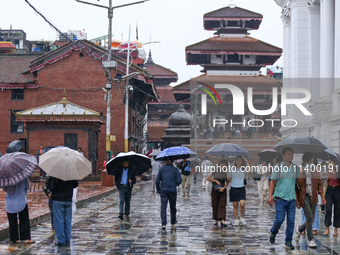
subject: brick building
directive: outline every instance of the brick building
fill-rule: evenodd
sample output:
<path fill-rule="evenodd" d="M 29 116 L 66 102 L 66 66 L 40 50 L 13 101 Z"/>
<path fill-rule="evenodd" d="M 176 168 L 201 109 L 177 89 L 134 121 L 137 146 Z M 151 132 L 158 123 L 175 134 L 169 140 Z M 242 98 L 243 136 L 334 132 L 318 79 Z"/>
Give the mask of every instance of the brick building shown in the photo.
<path fill-rule="evenodd" d="M 0 128 L 0 151 L 4 152 L 9 142 L 16 139 L 26 140 L 26 150 L 31 154 L 35 154 L 38 149 L 37 144 L 43 143 L 45 146 L 54 145 L 56 137 L 51 133 L 43 137 L 36 137 L 39 141 L 32 142 L 32 138 L 27 141 L 27 132 L 22 123 L 15 120 L 15 112 L 50 104 L 60 99 L 62 91 L 66 89 L 67 99 L 73 103 L 106 115 L 106 101 L 104 100 L 105 92 L 102 88 L 107 84 L 106 70 L 102 65 L 101 60 L 105 60 L 106 51 L 100 47 L 86 40 L 82 40 L 67 44 L 55 50 L 43 55 L 29 54 L 10 54 L 0 55 L 0 117 L 2 121 Z M 151 75 L 132 63 L 129 73 L 138 72 L 139 74 L 130 80 L 129 101 L 129 150 L 141 151 L 143 144 L 143 126 L 145 122 L 146 104 L 153 99 L 159 100 Z M 111 149 L 114 153 L 124 151 L 124 106 L 123 97 L 125 82 L 116 83 L 112 80 L 111 121 L 111 134 L 116 136 L 116 141 L 111 143 Z M 103 125 L 99 128 L 98 137 L 98 163 L 104 162 L 106 147 L 106 135 L 105 126 Z M 116 68 L 111 69 L 111 76 L 115 78 L 117 73 L 126 75 L 126 61 L 113 54 L 111 59 L 117 62 Z M 64 139 L 60 139 L 58 145 L 64 145 Z M 85 155 L 91 156 L 84 150 Z"/>

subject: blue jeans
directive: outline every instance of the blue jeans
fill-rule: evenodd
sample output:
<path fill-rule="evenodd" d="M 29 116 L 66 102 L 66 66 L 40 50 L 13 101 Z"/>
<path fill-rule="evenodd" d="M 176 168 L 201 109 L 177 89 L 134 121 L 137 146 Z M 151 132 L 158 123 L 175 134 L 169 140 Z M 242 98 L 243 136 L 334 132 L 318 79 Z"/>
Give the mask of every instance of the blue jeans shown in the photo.
<path fill-rule="evenodd" d="M 70 243 L 71 236 L 72 214 L 72 202 L 66 202 L 53 200 L 53 216 L 54 228 L 56 235 L 58 244 L 63 245 L 71 244 Z"/>
<path fill-rule="evenodd" d="M 285 215 L 287 212 L 287 221 L 286 234 L 285 243 L 291 242 L 292 240 L 294 229 L 295 214 L 296 206 L 296 200 L 292 200 L 288 201 L 282 199 L 279 199 L 275 200 L 275 220 L 272 228 L 271 229 L 271 233 L 275 235 L 277 234 L 281 226 L 285 219 Z"/>
<path fill-rule="evenodd" d="M 161 200 L 161 214 L 162 226 L 165 226 L 167 223 L 167 206 L 169 200 L 170 206 L 171 224 L 175 224 L 176 222 L 176 208 L 177 192 L 163 191 L 160 192 Z"/>
<path fill-rule="evenodd" d="M 128 187 L 123 187 L 119 189 L 120 202 L 119 207 L 120 215 L 123 215 L 124 209 L 124 202 L 125 204 L 125 215 L 128 216 L 129 216 L 130 212 L 130 207 L 131 195 L 132 189 Z"/>

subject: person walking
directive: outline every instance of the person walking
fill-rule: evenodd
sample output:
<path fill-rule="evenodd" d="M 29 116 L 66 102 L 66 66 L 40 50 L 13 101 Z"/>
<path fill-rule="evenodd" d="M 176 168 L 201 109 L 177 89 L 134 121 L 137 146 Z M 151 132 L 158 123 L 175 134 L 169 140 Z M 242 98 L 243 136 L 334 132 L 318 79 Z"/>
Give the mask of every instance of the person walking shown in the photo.
<path fill-rule="evenodd" d="M 298 201 L 296 201 L 296 194 L 295 192 L 296 180 L 299 175 L 299 171 L 294 163 L 293 164 L 294 150 L 289 147 L 285 147 L 282 152 L 283 161 L 275 166 L 272 173 L 271 178 L 268 201 L 268 202 L 271 207 L 274 203 L 275 198 L 275 219 L 271 231 L 269 240 L 271 244 L 275 243 L 275 238 L 281 226 L 285 219 L 285 215 L 287 214 L 287 222 L 285 244 L 285 248 L 293 250 L 292 240 L 293 236 L 296 206 L 300 206 Z"/>
<path fill-rule="evenodd" d="M 200 171 L 200 169 L 198 167 L 201 160 L 197 157 L 195 157 L 194 160 L 190 161 L 190 167 L 194 175 L 194 183 L 198 182 L 197 181 L 197 178 L 198 174 Z"/>
<path fill-rule="evenodd" d="M 136 182 L 136 179 L 135 174 L 133 169 L 129 168 L 129 160 L 125 158 L 122 162 L 122 167 L 118 169 L 118 170 L 114 176 L 115 176 L 115 180 L 117 188 L 119 192 L 120 201 L 119 208 L 119 215 L 118 217 L 122 220 L 123 220 L 124 208 L 124 203 L 125 205 L 125 215 L 126 219 L 129 219 L 130 211 L 130 207 L 131 195 L 133 186 Z"/>
<path fill-rule="evenodd" d="M 338 229 L 340 226 L 340 186 L 339 169 L 338 171 L 339 165 L 339 160 L 334 156 L 329 159 L 329 164 L 328 171 L 329 169 L 328 177 L 326 182 L 325 197 L 327 202 L 326 205 L 326 209 L 324 225 L 326 226 L 326 230 L 323 235 L 329 235 L 330 231 L 330 227 L 332 224 L 332 210 L 334 205 L 333 225 L 334 229 L 333 236 L 338 236 Z"/>
<path fill-rule="evenodd" d="M 55 244 L 59 246 L 63 246 L 70 245 L 71 234 L 72 218 L 72 205 L 73 189 L 79 185 L 77 180 L 64 181 L 60 179 L 54 177 L 50 177 L 48 188 L 48 196 L 52 199 L 53 215 L 53 226 L 56 234 L 57 240 Z"/>
<path fill-rule="evenodd" d="M 152 169 L 152 191 L 153 193 L 157 191 L 156 188 L 156 178 L 158 174 L 159 170 L 162 166 L 162 164 L 158 161 L 155 160 L 156 156 L 153 157 L 154 161 L 151 163 Z"/>
<path fill-rule="evenodd" d="M 267 162 L 266 160 L 262 160 L 261 166 L 260 164 L 257 169 L 257 173 L 261 176 L 259 181 L 258 179 L 257 181 L 258 191 L 261 204 L 268 199 L 266 199 L 266 198 L 269 187 L 268 178 L 269 175 Z"/>
<path fill-rule="evenodd" d="M 157 191 L 160 195 L 161 199 L 161 229 L 165 229 L 167 224 L 167 205 L 169 200 L 170 205 L 171 223 L 173 225 L 177 224 L 176 213 L 176 209 L 177 191 L 176 187 L 182 183 L 182 178 L 177 168 L 173 166 L 174 161 L 169 159 L 164 166 L 160 168 L 156 180 L 156 185 Z"/>
<path fill-rule="evenodd" d="M 249 163 L 245 157 L 239 155 L 236 157 L 234 165 L 228 173 L 228 183 L 229 181 L 231 186 L 230 191 L 230 201 L 233 202 L 233 211 L 235 219 L 234 226 L 247 226 L 246 222 L 244 218 L 245 211 L 246 189 L 245 190 L 246 180 L 246 173 L 247 175 L 246 169 L 247 165 L 249 168 Z M 240 219 L 239 221 L 238 208 L 240 206 Z"/>
<path fill-rule="evenodd" d="M 215 221 L 214 225 L 218 226 L 218 221 L 221 221 L 221 227 L 223 227 L 227 226 L 225 222 L 226 214 L 227 195 L 227 191 L 226 189 L 229 183 L 227 178 L 228 178 L 227 172 L 228 162 L 227 160 L 220 160 L 219 164 L 221 168 L 217 171 L 211 172 L 207 178 L 208 181 L 212 183 L 211 195 L 212 207 L 212 214 L 213 218 Z"/>
<path fill-rule="evenodd" d="M 316 165 L 314 165 L 314 160 L 315 156 L 310 152 L 305 152 L 302 157 L 302 164 L 300 167 L 300 173 L 298 181 L 298 188 L 296 188 L 297 198 L 299 202 L 299 206 L 303 208 L 304 214 L 306 218 L 306 222 L 296 228 L 295 235 L 295 241 L 299 243 L 301 232 L 307 230 L 308 246 L 312 248 L 316 248 L 317 246 L 314 240 L 312 225 L 313 225 L 315 213 L 315 209 L 318 202 L 318 193 L 322 196 L 322 200 L 323 204 L 326 204 L 326 201 L 324 197 L 321 177 L 319 171 L 316 171 Z"/>
<path fill-rule="evenodd" d="M 205 189 L 207 185 L 207 178 L 210 172 L 210 169 L 212 165 L 211 161 L 210 161 L 208 156 L 205 156 L 205 160 L 203 162 L 202 160 L 201 167 L 201 171 L 203 176 L 202 185 L 203 189 Z"/>
<path fill-rule="evenodd" d="M 237 126 L 237 128 L 235 132 L 235 138 L 239 138 L 240 132 L 241 132 Z"/>
<path fill-rule="evenodd" d="M 187 193 L 187 197 L 190 197 L 191 178 L 191 173 L 190 162 L 186 160 L 188 159 L 183 159 L 183 160 L 180 164 L 179 169 L 181 170 L 182 186 L 181 185 L 182 191 L 182 196 L 185 197 L 185 193 Z"/>
<path fill-rule="evenodd" d="M 35 243 L 35 241 L 31 240 L 30 225 L 29 214 L 27 202 L 27 191 L 29 188 L 29 182 L 28 177 L 14 186 L 4 187 L 3 191 L 7 192 L 5 204 L 6 208 L 9 225 L 9 229 L 10 239 L 13 243 L 19 243 L 19 240 L 25 240 L 25 243 L 30 244 Z M 18 224 L 18 216 L 19 214 L 20 232 L 20 237 L 19 239 Z"/>

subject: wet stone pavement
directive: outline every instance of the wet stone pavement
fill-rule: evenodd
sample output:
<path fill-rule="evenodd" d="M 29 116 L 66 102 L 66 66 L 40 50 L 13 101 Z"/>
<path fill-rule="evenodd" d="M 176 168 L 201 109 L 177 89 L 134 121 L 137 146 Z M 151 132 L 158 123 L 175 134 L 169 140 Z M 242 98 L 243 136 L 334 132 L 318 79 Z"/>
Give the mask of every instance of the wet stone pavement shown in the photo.
<path fill-rule="evenodd" d="M 32 238 L 37 242 L 31 245 L 19 244 L 10 244 L 9 240 L 0 241 L 0 254 L 236 254 L 240 255 L 245 254 L 255 255 L 266 254 L 340 254 L 340 239 L 331 235 L 326 237 L 321 235 L 315 236 L 315 240 L 318 245 L 317 249 L 308 248 L 305 236 L 301 237 L 300 243 L 292 242 L 295 246 L 295 251 L 287 251 L 284 247 L 284 224 L 276 238 L 276 242 L 273 246 L 268 241 L 270 229 L 275 216 L 274 209 L 265 204 L 261 206 L 257 193 L 256 182 L 248 179 L 247 192 L 246 211 L 245 218 L 249 227 L 233 227 L 230 223 L 234 220 L 231 203 L 227 203 L 227 228 L 213 225 L 210 194 L 210 189 L 203 191 L 200 179 L 195 185 L 192 181 L 191 198 L 183 198 L 179 189 L 177 201 L 177 217 L 178 223 L 174 228 L 168 223 L 166 230 L 161 230 L 160 211 L 160 196 L 151 192 L 151 182 L 139 182 L 133 189 L 130 220 L 121 221 L 118 217 L 118 211 L 119 195 L 116 193 L 77 210 L 73 217 L 72 236 L 70 247 L 63 247 L 55 246 L 55 233 L 51 231 L 49 222 L 45 222 L 32 228 Z M 301 221 L 301 211 L 297 210 L 295 225 Z M 320 233 L 324 232 L 323 214 L 320 219 Z M 168 222 L 169 220 L 169 207 L 168 209 Z"/>

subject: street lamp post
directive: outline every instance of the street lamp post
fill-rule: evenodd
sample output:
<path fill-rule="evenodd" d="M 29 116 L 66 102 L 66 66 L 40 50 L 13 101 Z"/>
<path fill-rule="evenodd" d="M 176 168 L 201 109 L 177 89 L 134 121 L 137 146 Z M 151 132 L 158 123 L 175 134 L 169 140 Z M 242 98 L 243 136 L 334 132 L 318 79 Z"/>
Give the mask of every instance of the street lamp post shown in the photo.
<path fill-rule="evenodd" d="M 114 9 L 124 7 L 141 3 L 143 3 L 150 0 L 143 0 L 126 4 L 115 6 L 112 7 L 112 0 L 109 0 L 109 7 L 105 6 L 91 3 L 79 0 L 75 0 L 78 2 L 91 5 L 98 7 L 104 8 L 108 10 L 109 25 L 108 32 L 108 63 L 104 66 L 107 68 L 108 74 L 107 79 L 107 83 L 105 84 L 105 88 L 107 91 L 106 102 L 107 100 L 107 110 L 106 137 L 106 161 L 110 160 L 111 143 L 110 139 L 111 119 L 111 111 L 110 107 L 111 95 L 110 90 L 112 89 L 112 85 L 111 68 L 115 66 L 116 62 L 112 63 L 111 60 L 111 54 L 112 32 L 112 25 L 113 11 Z M 127 68 L 127 73 L 126 73 L 128 76 L 129 69 L 128 71 L 129 61 L 129 53 L 128 51 Z M 124 144 L 124 149 L 126 152 L 125 147 L 127 147 L 128 146 Z M 129 40 L 129 47 L 127 48 L 130 48 L 130 37 Z M 125 132 L 124 134 L 124 138 L 125 138 Z M 125 139 L 124 141 L 126 144 Z M 128 96 L 127 99 L 128 101 Z"/>

